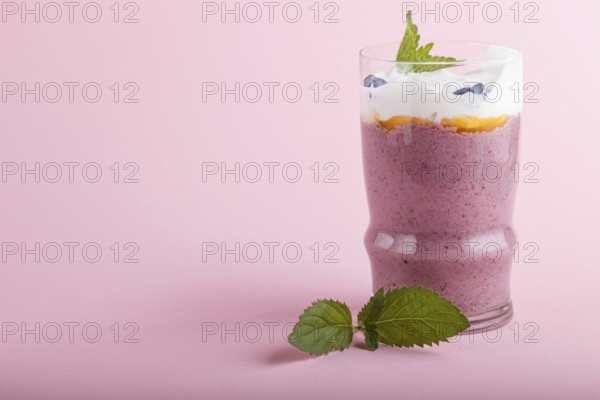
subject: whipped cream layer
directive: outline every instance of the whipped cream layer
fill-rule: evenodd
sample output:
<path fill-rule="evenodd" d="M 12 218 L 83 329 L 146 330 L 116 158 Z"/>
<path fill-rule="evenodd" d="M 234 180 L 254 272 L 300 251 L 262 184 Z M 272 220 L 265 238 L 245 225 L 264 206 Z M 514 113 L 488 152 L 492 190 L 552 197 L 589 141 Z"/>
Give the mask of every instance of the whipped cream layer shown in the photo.
<path fill-rule="evenodd" d="M 513 116 L 519 114 L 522 109 L 523 84 L 522 79 L 522 64 L 520 57 L 487 61 L 484 68 L 461 72 L 466 67 L 451 67 L 431 72 L 407 73 L 402 71 L 399 63 L 390 70 L 372 74 L 388 82 L 378 87 L 361 87 L 361 117 L 366 122 L 389 119 L 395 116 L 406 116 L 426 119 L 438 122 L 446 118 L 450 119 L 465 116 L 481 118 L 494 118 L 503 115 Z M 483 93 L 468 92 L 461 95 L 454 94 L 457 90 L 467 87 L 471 88 L 479 83 L 484 85 Z"/>

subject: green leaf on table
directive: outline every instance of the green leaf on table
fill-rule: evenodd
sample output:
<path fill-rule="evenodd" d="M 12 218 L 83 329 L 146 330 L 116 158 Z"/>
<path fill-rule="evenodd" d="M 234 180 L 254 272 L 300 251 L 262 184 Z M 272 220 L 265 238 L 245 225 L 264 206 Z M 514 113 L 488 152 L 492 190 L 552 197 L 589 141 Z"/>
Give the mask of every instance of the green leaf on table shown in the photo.
<path fill-rule="evenodd" d="M 288 338 L 288 340 L 292 345 L 305 352 L 314 355 L 321 355 L 336 350 L 343 350 L 349 347 L 352 341 L 353 332 L 352 317 L 350 310 L 344 303 L 332 300 L 320 300 L 315 302 L 303 312 Z"/>
<path fill-rule="evenodd" d="M 380 342 L 393 346 L 408 347 L 438 344 L 466 329 L 470 326 L 466 317 L 449 301 L 439 296 L 430 290 L 418 287 L 409 287 L 392 289 L 385 294 L 384 306 L 380 316 L 375 323 Z"/>
<path fill-rule="evenodd" d="M 359 328 L 363 331 L 365 338 L 365 342 L 368 348 L 373 350 L 378 348 L 379 338 L 376 328 L 375 323 L 379 318 L 383 309 L 385 296 L 383 288 L 380 288 L 370 299 L 361 310 L 358 315 L 358 322 Z"/>

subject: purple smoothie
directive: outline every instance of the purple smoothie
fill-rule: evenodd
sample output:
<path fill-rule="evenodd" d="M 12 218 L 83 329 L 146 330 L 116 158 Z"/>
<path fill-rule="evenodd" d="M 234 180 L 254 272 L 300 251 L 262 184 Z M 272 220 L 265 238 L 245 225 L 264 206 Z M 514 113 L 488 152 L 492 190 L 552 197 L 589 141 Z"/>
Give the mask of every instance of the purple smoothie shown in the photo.
<path fill-rule="evenodd" d="M 421 286 L 429 288 L 451 301 L 469 317 L 508 305 L 510 300 L 509 281 L 516 239 L 512 224 L 512 212 L 516 190 L 515 167 L 518 151 L 519 117 L 511 117 L 504 125 L 489 132 L 458 134 L 454 128 L 444 127 L 436 123 L 424 124 L 406 124 L 391 130 L 384 129 L 376 123 L 362 123 L 363 164 L 371 221 L 365 236 L 365 244 L 371 261 L 374 291 L 381 287 L 388 289 L 397 286 Z"/>

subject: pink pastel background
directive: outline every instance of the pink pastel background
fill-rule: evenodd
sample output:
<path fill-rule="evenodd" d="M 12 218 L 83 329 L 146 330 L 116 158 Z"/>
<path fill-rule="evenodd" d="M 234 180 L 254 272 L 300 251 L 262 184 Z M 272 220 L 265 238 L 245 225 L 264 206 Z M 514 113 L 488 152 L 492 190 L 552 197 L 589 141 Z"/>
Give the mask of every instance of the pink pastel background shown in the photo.
<path fill-rule="evenodd" d="M 515 263 L 512 284 L 516 325 L 431 349 L 396 349 L 384 347 L 373 353 L 359 347 L 317 359 L 306 357 L 284 341 L 285 324 L 292 322 L 310 301 L 324 297 L 341 298 L 356 312 L 371 292 L 369 263 L 362 242 L 368 219 L 362 176 L 358 107 L 358 49 L 373 43 L 400 39 L 404 29 L 401 1 L 339 1 L 338 24 L 314 23 L 310 1 L 299 1 L 305 14 L 298 24 L 287 23 L 277 13 L 275 23 L 220 22 L 216 16 L 203 23 L 201 1 L 139 1 L 138 24 L 112 23 L 111 1 L 100 2 L 104 13 L 100 23 L 86 23 L 77 13 L 75 23 L 20 23 L 14 16 L 0 24 L 0 76 L 2 82 L 98 82 L 104 90 L 102 100 L 92 105 L 76 97 L 74 104 L 10 100 L 0 103 L 1 139 L 0 162 L 96 162 L 103 167 L 102 181 L 93 185 L 78 178 L 74 183 L 22 183 L 13 177 L 1 185 L 0 235 L 2 243 L 98 242 L 105 252 L 100 262 L 23 262 L 12 256 L 0 265 L 0 322 L 5 324 L 96 323 L 104 330 L 98 343 L 89 343 L 78 333 L 71 344 L 65 336 L 56 343 L 13 335 L 0 342 L 0 399 L 141 399 L 474 398 L 598 398 L 600 323 L 596 320 L 600 274 L 596 257 L 600 198 L 597 157 L 600 141 L 595 124 L 600 82 L 592 77 L 600 64 L 594 40 L 598 37 L 598 2 L 581 0 L 571 2 L 539 1 L 538 23 L 514 23 L 510 1 L 499 1 L 505 16 L 493 25 L 476 13 L 474 22 L 418 21 L 423 38 L 479 39 L 518 47 L 524 52 L 525 80 L 539 85 L 538 103 L 526 104 L 522 121 L 521 161 L 539 164 L 538 183 L 520 184 L 514 218 L 520 241 L 539 244 L 538 263 Z M 295 185 L 278 178 L 272 183 L 202 182 L 202 162 L 261 162 L 300 163 L 305 176 Z M 295 105 L 278 98 L 272 103 L 202 101 L 202 82 L 298 82 L 305 92 Z M 298 242 L 305 253 L 299 263 L 289 263 L 278 256 L 274 262 L 221 262 L 215 257 L 202 261 L 202 242 Z M 113 103 L 109 87 L 114 82 L 139 84 L 138 104 Z M 137 242 L 139 264 L 115 263 L 108 247 L 113 243 Z M 338 183 L 313 183 L 309 165 L 334 161 L 339 166 Z M 139 183 L 113 183 L 109 165 L 135 161 Z M 336 82 L 338 104 L 313 103 L 310 84 Z M 309 245 L 336 242 L 338 263 L 314 262 Z M 203 335 L 203 329 L 222 325 L 231 330 L 240 324 L 239 344 L 234 335 Z M 123 343 L 123 324 L 136 323 L 138 343 Z M 110 325 L 121 323 L 121 336 L 115 344 Z M 255 323 L 262 327 L 262 335 L 255 342 Z M 266 323 L 275 326 L 271 341 Z"/>

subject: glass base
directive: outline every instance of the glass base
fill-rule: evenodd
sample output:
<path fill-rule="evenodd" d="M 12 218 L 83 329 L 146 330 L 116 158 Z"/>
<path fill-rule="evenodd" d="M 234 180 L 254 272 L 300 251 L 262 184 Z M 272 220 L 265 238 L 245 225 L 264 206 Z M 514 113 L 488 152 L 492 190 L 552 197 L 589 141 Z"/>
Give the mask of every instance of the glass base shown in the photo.
<path fill-rule="evenodd" d="M 509 300 L 506 304 L 491 310 L 481 313 L 467 316 L 471 326 L 460 334 L 464 335 L 497 329 L 507 324 L 512 319 L 513 311 L 512 301 Z"/>

